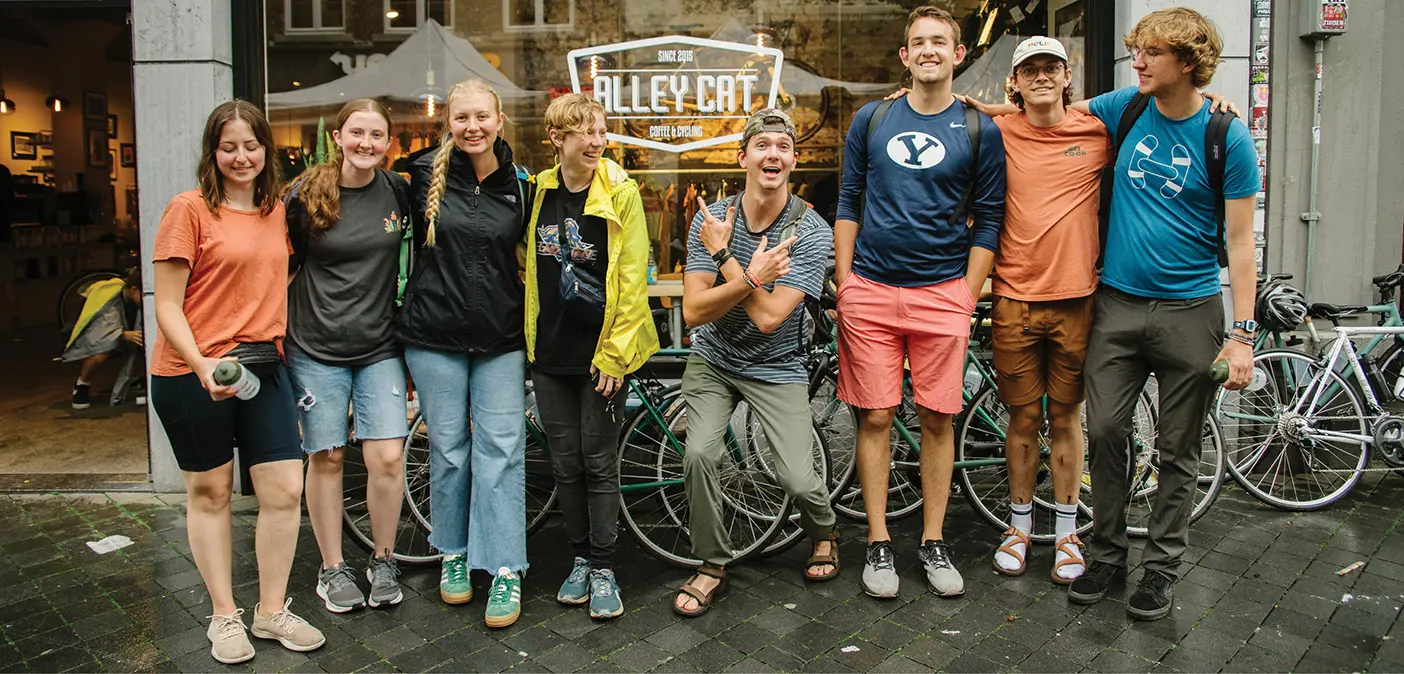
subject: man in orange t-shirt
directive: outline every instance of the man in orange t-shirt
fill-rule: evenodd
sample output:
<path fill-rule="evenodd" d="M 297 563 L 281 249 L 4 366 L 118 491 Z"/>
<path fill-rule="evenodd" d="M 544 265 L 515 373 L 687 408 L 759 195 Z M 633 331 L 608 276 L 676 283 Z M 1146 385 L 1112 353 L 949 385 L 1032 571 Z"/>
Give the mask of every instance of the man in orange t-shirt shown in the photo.
<path fill-rule="evenodd" d="M 1055 528 L 1058 549 L 1051 577 L 1056 584 L 1071 584 L 1085 569 L 1081 544 L 1075 533 L 1084 444 L 1079 410 L 1083 397 L 1083 367 L 1093 315 L 1093 293 L 1097 285 L 1099 178 L 1108 157 L 1108 134 L 1102 120 L 1070 108 L 1071 73 L 1063 45 L 1050 37 L 1032 37 L 1017 46 L 1007 90 L 1020 113 L 994 117 L 1005 139 L 1007 176 L 1006 211 L 995 263 L 993 325 L 995 367 L 1000 397 L 1010 409 L 1006 451 L 1011 495 L 1011 523 L 995 556 L 994 569 L 1004 575 L 1022 575 L 1032 528 L 1032 496 L 1040 458 L 1039 431 L 1045 420 L 1044 396 L 1053 450 L 1050 459 L 1057 512 Z"/>

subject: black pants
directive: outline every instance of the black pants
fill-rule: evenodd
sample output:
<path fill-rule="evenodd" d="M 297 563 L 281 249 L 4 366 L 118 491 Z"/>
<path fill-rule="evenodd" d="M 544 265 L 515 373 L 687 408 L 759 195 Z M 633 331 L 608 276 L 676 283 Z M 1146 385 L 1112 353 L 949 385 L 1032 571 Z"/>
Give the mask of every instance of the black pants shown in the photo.
<path fill-rule="evenodd" d="M 187 472 L 204 472 L 233 461 L 236 444 L 242 467 L 249 467 L 260 463 L 287 460 L 301 460 L 303 456 L 296 413 L 286 369 L 282 362 L 252 364 L 245 366 L 262 381 L 259 393 L 251 401 L 232 398 L 214 402 L 195 374 L 152 377 L 150 401 L 168 437 L 180 470 Z"/>
<path fill-rule="evenodd" d="M 569 538 L 577 557 L 588 559 L 593 569 L 612 569 L 618 531 L 619 496 L 618 443 L 623 417 L 623 404 L 627 394 L 623 388 L 610 400 L 594 390 L 595 384 L 590 375 L 550 375 L 533 369 L 532 378 L 541 427 L 546 436 L 556 482 L 556 493 Z"/>
<path fill-rule="evenodd" d="M 1157 494 L 1148 525 L 1149 538 L 1143 553 L 1142 566 L 1177 580 L 1180 576 L 1181 558 L 1189 542 L 1189 521 L 1197 485 L 1205 419 L 1217 388 L 1206 372 L 1224 342 L 1224 311 L 1221 295 L 1185 300 L 1159 300 L 1137 297 L 1103 285 L 1096 293 L 1094 323 L 1089 341 L 1085 371 L 1087 421 L 1095 530 L 1090 547 L 1090 559 L 1126 567 L 1129 544 L 1126 529 L 1129 483 L 1128 444 L 1136 401 L 1151 372 L 1157 376 L 1160 398 L 1156 445 L 1160 457 Z"/>

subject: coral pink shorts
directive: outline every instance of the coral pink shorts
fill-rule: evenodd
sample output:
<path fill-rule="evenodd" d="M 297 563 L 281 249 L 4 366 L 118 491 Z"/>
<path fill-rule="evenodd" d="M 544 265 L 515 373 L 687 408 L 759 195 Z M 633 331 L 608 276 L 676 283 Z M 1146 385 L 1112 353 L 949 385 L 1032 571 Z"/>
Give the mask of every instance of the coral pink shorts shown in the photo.
<path fill-rule="evenodd" d="M 905 362 L 909 364 L 916 404 L 934 412 L 952 415 L 961 412 L 963 371 L 970 330 L 970 320 L 977 302 L 963 276 L 934 285 L 912 288 L 888 286 L 851 274 L 838 290 L 839 362 L 838 399 L 861 409 L 888 409 L 900 404 Z"/>

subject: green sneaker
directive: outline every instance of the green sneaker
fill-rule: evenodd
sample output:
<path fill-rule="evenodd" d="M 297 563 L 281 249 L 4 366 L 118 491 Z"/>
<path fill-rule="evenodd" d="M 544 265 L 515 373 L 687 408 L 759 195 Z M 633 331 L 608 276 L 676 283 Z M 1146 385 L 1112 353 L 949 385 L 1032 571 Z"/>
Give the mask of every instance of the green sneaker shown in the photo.
<path fill-rule="evenodd" d="M 443 556 L 441 567 L 440 594 L 443 601 L 448 604 L 463 604 L 469 602 L 472 597 L 472 588 L 466 563 L 466 556 L 461 554 Z"/>
<path fill-rule="evenodd" d="M 490 589 L 485 618 L 488 627 L 501 628 L 514 624 L 520 616 L 521 586 L 520 577 L 505 567 L 500 567 Z"/>

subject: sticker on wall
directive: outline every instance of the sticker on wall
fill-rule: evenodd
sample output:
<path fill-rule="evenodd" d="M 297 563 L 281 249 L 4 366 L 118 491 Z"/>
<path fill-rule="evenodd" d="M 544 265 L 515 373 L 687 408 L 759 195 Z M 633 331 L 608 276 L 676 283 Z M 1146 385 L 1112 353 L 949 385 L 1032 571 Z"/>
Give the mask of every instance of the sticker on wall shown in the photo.
<path fill-rule="evenodd" d="M 1269 18 L 1271 15 L 1271 0 L 1253 0 L 1253 16 L 1259 18 Z"/>
<path fill-rule="evenodd" d="M 1264 107 L 1268 106 L 1269 100 L 1269 88 L 1267 84 L 1255 84 L 1251 86 L 1252 100 L 1253 107 Z"/>
<path fill-rule="evenodd" d="M 1266 138 L 1268 119 L 1268 109 L 1265 107 L 1253 107 L 1251 113 L 1251 118 L 1250 131 L 1253 138 Z"/>
<path fill-rule="evenodd" d="M 1250 84 L 1254 85 L 1261 84 L 1266 85 L 1269 81 L 1269 67 L 1256 65 L 1250 67 Z"/>
<path fill-rule="evenodd" d="M 1259 65 L 1268 65 L 1269 61 L 1269 44 L 1256 44 L 1254 47 L 1254 58 L 1253 63 Z"/>

